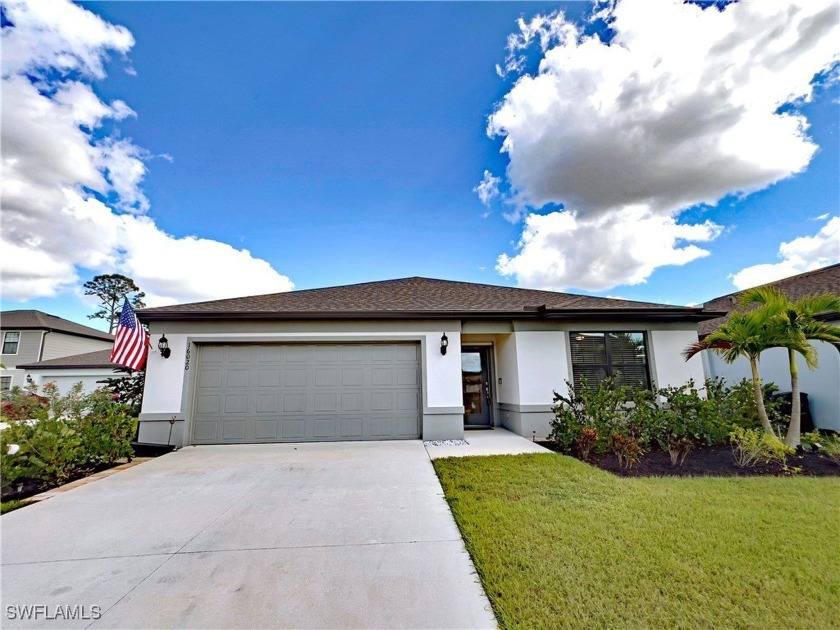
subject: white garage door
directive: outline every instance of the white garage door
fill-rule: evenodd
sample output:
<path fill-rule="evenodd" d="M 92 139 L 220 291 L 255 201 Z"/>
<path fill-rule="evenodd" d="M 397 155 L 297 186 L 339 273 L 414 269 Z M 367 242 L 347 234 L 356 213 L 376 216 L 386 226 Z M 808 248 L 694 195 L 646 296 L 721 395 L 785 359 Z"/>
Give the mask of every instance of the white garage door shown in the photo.
<path fill-rule="evenodd" d="M 413 439 L 420 437 L 421 383 L 419 361 L 419 344 L 285 344 L 225 345 L 209 344 L 199 346 L 193 413 L 192 440 L 193 444 L 360 440 Z"/>

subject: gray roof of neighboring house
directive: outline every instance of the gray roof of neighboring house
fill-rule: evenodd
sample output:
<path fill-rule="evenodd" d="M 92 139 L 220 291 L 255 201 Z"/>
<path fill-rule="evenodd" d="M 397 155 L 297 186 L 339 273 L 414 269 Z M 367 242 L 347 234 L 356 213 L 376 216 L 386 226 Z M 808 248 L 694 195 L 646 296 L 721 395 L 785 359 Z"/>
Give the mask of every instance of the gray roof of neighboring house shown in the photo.
<path fill-rule="evenodd" d="M 700 309 L 547 291 L 415 277 L 323 288 L 142 309 L 137 312 L 141 321 L 247 319 L 346 319 L 443 318 L 459 317 L 472 318 L 551 318 L 577 316 L 601 316 L 606 319 L 625 316 L 673 319 L 703 319 L 714 316 Z"/>
<path fill-rule="evenodd" d="M 840 295 L 840 264 L 836 264 L 779 280 L 760 286 L 771 286 L 779 288 L 792 300 L 796 300 L 806 296 L 830 293 Z M 726 315 L 701 322 L 698 326 L 698 331 L 701 336 L 709 334 L 728 319 L 730 313 L 737 309 L 739 297 L 745 291 L 741 291 L 719 297 L 705 303 L 703 308 L 708 311 L 715 311 L 727 313 Z"/>
<path fill-rule="evenodd" d="M 125 366 L 109 362 L 111 348 L 97 351 L 73 355 L 16 366 L 16 369 L 23 369 L 27 370 L 36 369 L 83 369 L 106 368 L 119 369 Z"/>
<path fill-rule="evenodd" d="M 0 327 L 4 330 L 49 330 L 84 337 L 111 341 L 115 338 L 108 333 L 36 310 L 15 310 L 0 312 Z"/>

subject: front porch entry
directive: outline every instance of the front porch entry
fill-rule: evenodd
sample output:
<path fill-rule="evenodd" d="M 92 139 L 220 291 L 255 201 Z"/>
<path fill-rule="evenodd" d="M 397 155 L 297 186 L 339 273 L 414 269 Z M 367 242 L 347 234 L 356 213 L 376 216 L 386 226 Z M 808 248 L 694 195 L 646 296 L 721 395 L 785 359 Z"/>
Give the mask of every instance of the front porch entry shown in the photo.
<path fill-rule="evenodd" d="M 462 346 L 461 358 L 463 401 L 465 410 L 464 417 L 464 425 L 466 429 L 483 428 L 488 429 L 493 427 L 492 410 L 492 399 L 490 383 L 489 354 L 491 347 L 485 346 Z"/>

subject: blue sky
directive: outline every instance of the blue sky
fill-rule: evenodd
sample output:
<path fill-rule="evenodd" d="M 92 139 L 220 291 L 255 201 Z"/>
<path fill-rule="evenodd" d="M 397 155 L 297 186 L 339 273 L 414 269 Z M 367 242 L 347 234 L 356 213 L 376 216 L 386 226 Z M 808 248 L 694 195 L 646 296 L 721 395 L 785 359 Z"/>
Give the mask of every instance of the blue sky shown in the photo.
<path fill-rule="evenodd" d="M 514 257 L 524 223 L 503 218 L 512 206 L 499 196 L 485 207 L 474 191 L 485 169 L 502 178 L 503 194 L 513 186 L 504 176 L 510 157 L 500 151 L 502 137 L 487 137 L 488 117 L 511 90 L 518 75 L 500 78 L 495 65 L 505 63 L 507 36 L 518 31 L 516 18 L 546 15 L 562 5 L 567 22 L 579 22 L 589 9 L 585 3 L 216 3 L 86 2 L 81 5 L 107 22 L 126 27 L 136 41 L 126 55 L 111 54 L 104 79 L 89 81 L 102 102 L 124 101 L 137 115 L 103 125 L 98 134 L 115 134 L 148 151 L 142 188 L 157 228 L 176 238 L 193 235 L 247 249 L 301 289 L 415 275 L 516 286 L 523 276 L 500 275 L 495 266 L 502 252 Z M 710 254 L 682 265 L 658 265 L 642 283 L 604 288 L 570 287 L 571 291 L 678 304 L 698 302 L 736 290 L 730 275 L 753 265 L 777 263 L 780 243 L 816 234 L 838 210 L 838 97 L 837 82 L 817 88 L 811 101 L 796 108 L 809 122 L 808 136 L 819 148 L 804 170 L 746 196 L 733 191 L 715 205 L 698 205 L 676 213 L 677 222 L 710 221 L 721 227 L 720 234 L 701 244 Z M 36 308 L 82 322 L 89 309 L 71 287 L 48 296 L 4 300 L 3 309 Z M 535 73 L 542 50 L 529 49 L 525 71 Z M 76 266 L 80 280 L 109 268 Z M 527 212 L 546 213 L 548 206 Z"/>

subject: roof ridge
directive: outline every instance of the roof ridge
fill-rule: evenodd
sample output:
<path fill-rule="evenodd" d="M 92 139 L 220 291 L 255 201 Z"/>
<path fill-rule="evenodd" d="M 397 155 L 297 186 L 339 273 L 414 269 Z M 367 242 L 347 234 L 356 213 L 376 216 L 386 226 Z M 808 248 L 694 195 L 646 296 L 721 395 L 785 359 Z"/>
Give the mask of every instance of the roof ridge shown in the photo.
<path fill-rule="evenodd" d="M 496 290 L 500 289 L 526 293 L 540 294 L 547 297 L 550 295 L 558 298 L 575 299 L 583 298 L 611 303 L 625 303 L 636 304 L 642 307 L 650 307 L 654 306 L 681 309 L 686 307 L 622 298 L 614 298 L 544 289 L 540 289 L 475 282 L 460 280 L 453 280 L 423 276 L 410 276 L 404 277 L 311 288 L 280 292 L 233 297 L 171 305 L 180 307 L 203 306 L 238 300 L 246 300 L 254 298 L 272 298 L 285 295 L 298 295 L 315 292 L 388 284 L 395 284 L 415 280 L 440 283 L 452 285 L 463 285 L 489 288 Z M 138 309 L 138 312 L 151 312 L 169 307 L 164 306 Z M 539 303 L 533 306 L 541 306 Z"/>

